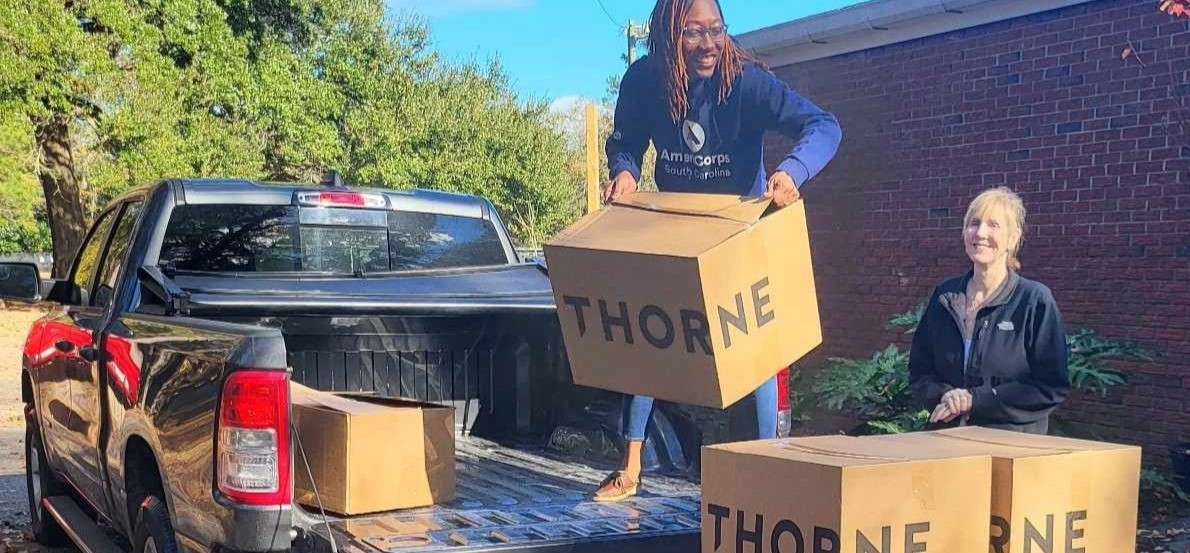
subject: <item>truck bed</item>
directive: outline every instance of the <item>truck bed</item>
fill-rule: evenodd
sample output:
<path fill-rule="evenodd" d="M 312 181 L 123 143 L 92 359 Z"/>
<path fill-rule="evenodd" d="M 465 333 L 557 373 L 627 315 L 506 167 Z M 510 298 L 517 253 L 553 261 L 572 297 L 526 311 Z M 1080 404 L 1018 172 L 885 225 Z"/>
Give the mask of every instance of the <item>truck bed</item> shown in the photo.
<path fill-rule="evenodd" d="M 331 550 L 326 540 L 329 526 L 338 551 L 346 553 L 410 553 L 446 551 L 698 551 L 700 498 L 697 481 L 647 474 L 641 496 L 617 503 L 594 503 L 589 498 L 609 469 L 582 464 L 542 449 L 506 446 L 468 436 L 456 438 L 458 499 L 446 505 L 350 518 L 330 518 L 327 525 L 313 509 L 307 515 L 319 521 L 310 530 L 318 535 L 316 550 Z"/>

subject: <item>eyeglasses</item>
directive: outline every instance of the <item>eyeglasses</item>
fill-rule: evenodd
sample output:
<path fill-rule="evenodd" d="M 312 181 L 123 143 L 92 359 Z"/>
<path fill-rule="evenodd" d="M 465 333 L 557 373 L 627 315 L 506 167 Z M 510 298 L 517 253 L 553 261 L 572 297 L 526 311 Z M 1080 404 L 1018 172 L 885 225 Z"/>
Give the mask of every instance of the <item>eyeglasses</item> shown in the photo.
<path fill-rule="evenodd" d="M 726 35 L 727 26 L 716 26 L 711 28 L 695 27 L 688 27 L 683 29 L 682 33 L 682 37 L 685 43 L 689 45 L 697 45 L 701 43 L 704 37 L 708 36 L 716 43 L 721 43 Z"/>

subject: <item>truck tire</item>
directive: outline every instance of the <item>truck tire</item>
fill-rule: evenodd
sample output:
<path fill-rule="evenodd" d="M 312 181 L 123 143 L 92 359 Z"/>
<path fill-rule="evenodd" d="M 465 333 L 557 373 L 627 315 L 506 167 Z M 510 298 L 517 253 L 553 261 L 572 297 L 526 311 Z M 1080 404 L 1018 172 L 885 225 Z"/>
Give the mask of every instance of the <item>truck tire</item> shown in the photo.
<path fill-rule="evenodd" d="M 26 415 L 25 457 L 27 493 L 32 531 L 36 540 L 45 546 L 61 546 L 69 543 L 69 538 L 57 521 L 47 512 L 42 503 L 43 498 L 68 494 L 66 486 L 53 475 L 46 460 L 44 448 L 37 425 L 35 414 L 30 407 Z"/>
<path fill-rule="evenodd" d="M 133 553 L 179 553 L 174 532 L 165 502 L 156 496 L 150 495 L 141 504 L 136 519 L 133 544 Z"/>

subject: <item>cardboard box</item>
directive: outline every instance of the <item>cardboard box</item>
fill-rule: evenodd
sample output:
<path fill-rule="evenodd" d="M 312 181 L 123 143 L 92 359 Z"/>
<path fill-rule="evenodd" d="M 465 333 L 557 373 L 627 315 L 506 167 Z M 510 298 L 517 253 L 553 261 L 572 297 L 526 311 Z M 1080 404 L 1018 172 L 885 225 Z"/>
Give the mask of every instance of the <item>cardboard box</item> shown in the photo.
<path fill-rule="evenodd" d="M 972 427 L 954 429 L 879 437 L 913 447 L 936 447 L 941 444 L 965 454 L 981 452 L 991 455 L 993 460 L 992 519 L 989 553 L 1062 552 L 1109 553 L 1135 551 L 1141 454 L 1138 447 Z"/>
<path fill-rule="evenodd" d="M 543 246 L 574 381 L 582 385 L 690 404 L 721 408 L 731 405 L 822 342 L 803 201 L 781 209 L 770 209 L 770 200 L 709 194 L 637 193 L 575 223 Z"/>
<path fill-rule="evenodd" d="M 954 456 L 952 451 L 899 445 L 843 436 L 748 442 L 706 447 L 702 456 L 702 553 L 800 552 L 805 553 L 983 553 L 987 547 L 987 531 L 990 512 L 991 458 L 985 455 Z"/>
<path fill-rule="evenodd" d="M 294 448 L 295 499 L 298 503 L 317 509 L 321 497 L 321 507 L 338 514 L 352 515 L 431 505 L 451 501 L 455 496 L 455 462 L 453 432 L 453 409 L 414 401 L 360 396 L 348 397 L 312 390 L 293 383 L 291 387 L 292 418 L 313 477 L 314 486 L 301 457 L 302 450 Z"/>

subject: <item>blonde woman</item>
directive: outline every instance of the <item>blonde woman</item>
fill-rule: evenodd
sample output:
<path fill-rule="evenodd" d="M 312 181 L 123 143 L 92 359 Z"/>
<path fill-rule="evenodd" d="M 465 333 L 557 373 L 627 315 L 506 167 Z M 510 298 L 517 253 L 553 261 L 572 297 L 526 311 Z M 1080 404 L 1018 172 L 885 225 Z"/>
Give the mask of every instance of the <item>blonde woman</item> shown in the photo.
<path fill-rule="evenodd" d="M 1050 414 L 1068 396 L 1067 348 L 1061 315 L 1050 290 L 1045 285 L 1018 275 L 1020 264 L 1017 258 L 1024 232 L 1025 208 L 1019 196 L 1005 187 L 986 190 L 972 201 L 965 216 L 962 237 L 965 251 L 973 266 L 965 275 L 947 280 L 934 290 L 913 339 L 909 362 L 912 388 L 922 407 L 931 411 L 930 423 L 978 425 L 1045 435 Z"/>

